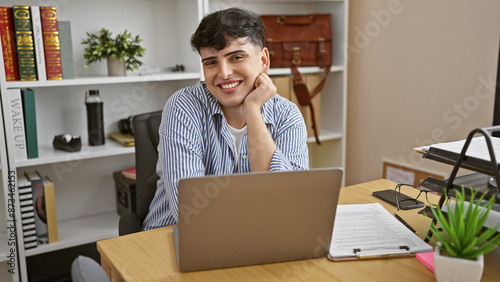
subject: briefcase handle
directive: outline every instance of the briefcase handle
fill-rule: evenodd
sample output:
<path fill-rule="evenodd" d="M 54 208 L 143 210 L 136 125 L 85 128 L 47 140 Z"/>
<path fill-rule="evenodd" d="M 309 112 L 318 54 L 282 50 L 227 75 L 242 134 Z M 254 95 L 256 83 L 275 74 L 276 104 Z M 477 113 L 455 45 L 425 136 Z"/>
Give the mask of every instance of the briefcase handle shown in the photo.
<path fill-rule="evenodd" d="M 297 16 L 293 15 L 295 16 L 278 16 L 277 18 L 277 22 L 282 25 L 286 25 L 284 24 L 291 25 L 303 25 L 310 24 L 314 21 L 314 17 L 312 15 L 302 16 Z"/>

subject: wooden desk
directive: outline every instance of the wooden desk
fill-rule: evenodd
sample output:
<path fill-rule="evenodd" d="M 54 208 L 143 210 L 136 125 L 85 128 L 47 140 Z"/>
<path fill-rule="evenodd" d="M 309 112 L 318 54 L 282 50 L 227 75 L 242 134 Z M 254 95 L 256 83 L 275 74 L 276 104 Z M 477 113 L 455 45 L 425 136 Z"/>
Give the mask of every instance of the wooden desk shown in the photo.
<path fill-rule="evenodd" d="M 100 253 L 102 266 L 113 281 L 266 281 L 408 281 L 435 281 L 434 274 L 415 258 L 401 258 L 357 261 L 333 262 L 323 258 L 259 265 L 212 270 L 184 273 L 178 271 L 172 230 L 171 226 L 105 240 L 97 242 L 97 248 Z M 384 207 L 392 213 L 396 212 L 396 208 L 371 195 L 373 191 L 395 188 L 395 183 L 383 179 L 342 188 L 338 204 L 348 204 L 380 202 Z M 485 268 L 482 281 L 497 281 L 500 276 L 500 247 L 485 257 Z M 422 239 L 431 221 L 422 215 L 418 215 L 416 210 L 400 211 L 397 213 L 417 230 Z"/>

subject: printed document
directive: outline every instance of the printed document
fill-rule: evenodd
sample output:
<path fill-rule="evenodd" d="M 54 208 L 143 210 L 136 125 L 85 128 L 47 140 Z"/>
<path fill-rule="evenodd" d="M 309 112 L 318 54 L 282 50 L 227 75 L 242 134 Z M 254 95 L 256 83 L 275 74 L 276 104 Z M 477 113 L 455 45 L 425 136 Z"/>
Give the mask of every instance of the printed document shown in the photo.
<path fill-rule="evenodd" d="M 338 205 L 329 254 L 329 258 L 333 260 L 343 260 L 363 258 L 363 253 L 367 258 L 396 256 L 405 255 L 411 255 L 415 253 L 432 251 L 432 246 L 426 243 L 389 213 L 383 206 L 378 203 L 368 204 Z"/>
<path fill-rule="evenodd" d="M 482 160 L 489 161 L 491 160 L 486 141 L 484 137 L 473 137 L 471 142 L 466 152 L 466 156 L 473 157 Z M 455 153 L 460 154 L 464 145 L 466 140 L 462 140 L 443 143 L 439 143 L 428 146 L 421 147 L 423 151 L 428 151 L 432 147 L 440 149 L 446 151 Z M 497 158 L 497 162 L 500 155 L 500 138 L 495 137 L 491 137 L 492 145 L 495 156 Z"/>

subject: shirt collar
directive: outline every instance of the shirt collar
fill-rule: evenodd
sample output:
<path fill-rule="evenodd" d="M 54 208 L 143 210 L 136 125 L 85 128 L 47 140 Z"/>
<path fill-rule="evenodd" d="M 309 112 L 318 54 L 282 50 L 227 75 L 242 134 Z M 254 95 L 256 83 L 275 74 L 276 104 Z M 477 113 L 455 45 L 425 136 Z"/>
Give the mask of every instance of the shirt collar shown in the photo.
<path fill-rule="evenodd" d="M 202 82 L 202 86 L 207 98 L 208 105 L 212 114 L 212 116 L 218 115 L 222 115 L 223 117 L 223 112 L 221 107 L 219 103 L 215 97 L 213 96 L 204 82 Z"/>

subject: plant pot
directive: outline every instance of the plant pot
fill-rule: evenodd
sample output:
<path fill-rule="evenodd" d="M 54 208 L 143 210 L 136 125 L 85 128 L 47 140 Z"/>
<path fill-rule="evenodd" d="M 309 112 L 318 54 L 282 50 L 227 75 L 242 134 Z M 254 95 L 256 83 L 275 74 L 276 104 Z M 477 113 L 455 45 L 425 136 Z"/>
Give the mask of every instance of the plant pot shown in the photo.
<path fill-rule="evenodd" d="M 126 66 L 124 60 L 123 62 L 119 60 L 112 57 L 108 57 L 107 59 L 108 75 L 111 76 L 125 76 L 126 74 Z"/>
<path fill-rule="evenodd" d="M 445 256 L 441 255 L 440 251 L 439 246 L 436 246 L 434 253 L 434 264 L 436 279 L 437 282 L 446 281 L 465 281 L 469 282 L 480 281 L 482 276 L 484 265 L 484 255 L 480 255 L 476 260 L 464 259 L 453 257 Z"/>

